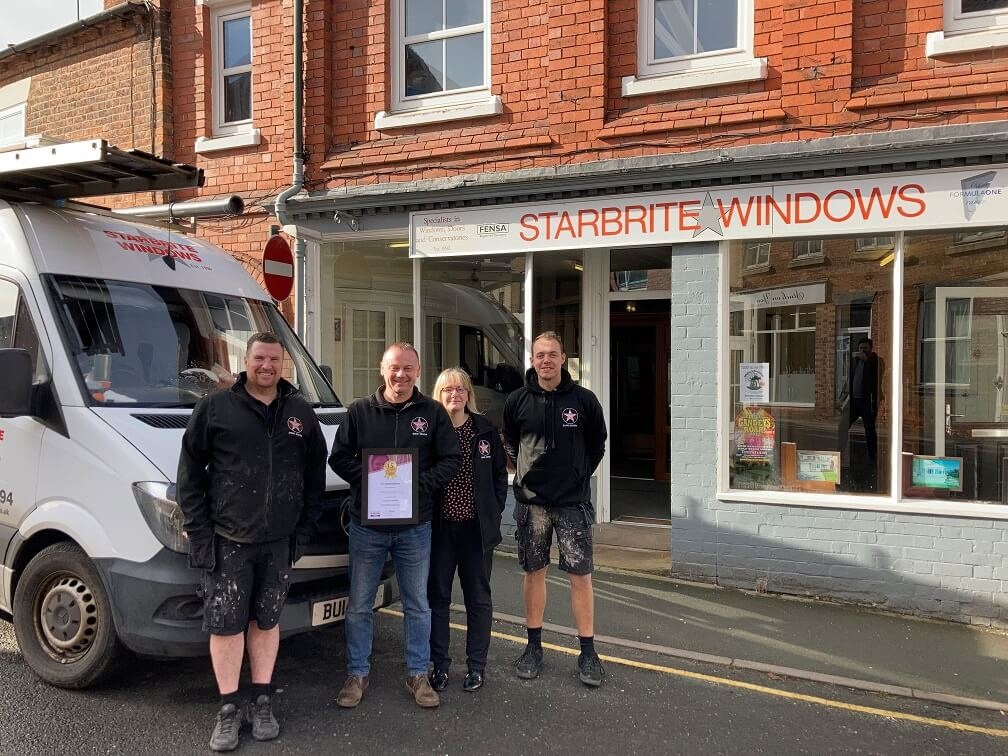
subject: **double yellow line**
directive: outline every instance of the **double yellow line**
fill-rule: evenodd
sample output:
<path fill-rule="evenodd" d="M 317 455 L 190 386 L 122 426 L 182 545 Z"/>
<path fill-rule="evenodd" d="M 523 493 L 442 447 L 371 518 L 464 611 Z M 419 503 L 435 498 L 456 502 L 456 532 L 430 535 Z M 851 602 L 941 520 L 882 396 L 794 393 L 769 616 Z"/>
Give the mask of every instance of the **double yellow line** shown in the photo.
<path fill-rule="evenodd" d="M 741 689 L 785 699 L 846 711 L 905 721 L 962 732 L 976 733 L 993 737 L 1008 738 L 1008 730 L 1003 729 L 983 727 L 851 703 L 793 692 L 767 686 L 735 680 L 729 678 L 699 673 L 684 669 L 607 655 L 600 655 L 600 659 L 609 663 L 627 667 L 651 671 L 726 687 Z M 492 637 L 522 645 L 526 645 L 526 638 L 499 632 L 491 631 Z M 544 642 L 542 648 L 573 656 L 578 654 L 579 650 Z M 402 617 L 401 611 L 385 608 L 378 611 L 386 614 Z M 450 627 L 456 630 L 465 631 L 467 626 L 450 622 Z"/>

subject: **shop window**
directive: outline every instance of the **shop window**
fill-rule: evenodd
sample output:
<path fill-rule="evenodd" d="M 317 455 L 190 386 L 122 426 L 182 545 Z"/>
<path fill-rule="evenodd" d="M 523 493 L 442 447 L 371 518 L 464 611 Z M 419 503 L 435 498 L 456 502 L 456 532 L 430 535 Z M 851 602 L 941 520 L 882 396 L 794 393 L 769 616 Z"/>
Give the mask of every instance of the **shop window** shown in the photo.
<path fill-rule="evenodd" d="M 423 260 L 421 268 L 422 307 L 425 314 L 425 346 L 422 364 L 424 386 L 432 387 L 441 370 L 459 366 L 470 375 L 474 385 L 477 408 L 497 426 L 501 425 L 504 401 L 509 393 L 523 384 L 526 361 L 523 335 L 525 255 L 511 257 L 432 259 Z"/>
<path fill-rule="evenodd" d="M 391 105 L 393 113 L 462 105 L 486 100 L 489 93 L 490 45 L 489 6 L 485 0 L 393 0 L 393 95 Z"/>
<path fill-rule="evenodd" d="M 533 271 L 533 334 L 552 330 L 561 336 L 567 358 L 567 368 L 575 382 L 580 380 L 580 356 L 582 316 L 582 280 L 583 260 L 581 251 L 558 254 L 554 252 L 537 254 Z"/>
<path fill-rule="evenodd" d="M 629 96 L 659 91 L 701 87 L 766 78 L 766 60 L 753 58 L 753 0 L 638 0 L 638 76 L 623 79 L 623 95 Z"/>
<path fill-rule="evenodd" d="M 760 288 L 748 287 L 747 270 L 768 260 L 770 242 L 732 242 L 728 258 L 730 287 L 728 329 L 730 384 L 725 430 L 729 443 L 729 483 L 731 488 L 826 493 L 886 494 L 889 489 L 890 470 L 887 453 L 890 421 L 883 402 L 886 368 L 891 359 L 892 339 L 887 328 L 873 329 L 873 323 L 888 323 L 891 317 L 892 269 L 872 261 L 850 261 L 858 243 L 853 237 L 831 240 L 831 250 L 838 252 L 816 269 L 815 282 L 799 270 L 781 269 L 760 277 Z"/>
<path fill-rule="evenodd" d="M 666 247 L 651 247 L 614 250 L 610 253 L 610 267 L 609 292 L 669 291 L 671 279 L 670 260 L 671 250 Z"/>
<path fill-rule="evenodd" d="M 815 260 L 823 258 L 823 241 L 820 239 L 814 240 L 795 240 L 792 258 L 795 261 Z"/>
<path fill-rule="evenodd" d="M 916 343 L 916 349 L 904 356 L 903 388 L 902 454 L 899 463 L 902 496 L 909 498 L 946 499 L 1008 504 L 1008 283 L 1008 248 L 1003 229 L 984 231 L 988 247 L 957 259 L 955 269 L 946 264 L 950 246 L 962 242 L 964 232 L 935 232 L 905 235 L 905 258 L 914 261 L 904 269 L 904 343 Z"/>

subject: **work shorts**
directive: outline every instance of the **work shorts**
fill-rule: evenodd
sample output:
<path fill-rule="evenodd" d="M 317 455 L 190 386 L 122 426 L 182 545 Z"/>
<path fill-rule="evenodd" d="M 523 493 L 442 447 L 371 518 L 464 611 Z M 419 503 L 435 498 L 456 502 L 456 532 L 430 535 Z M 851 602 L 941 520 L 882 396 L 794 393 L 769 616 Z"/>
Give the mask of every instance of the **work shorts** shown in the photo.
<path fill-rule="evenodd" d="M 204 572 L 202 586 L 204 605 L 203 630 L 215 635 L 232 635 L 243 633 L 253 618 L 261 630 L 268 630 L 277 626 L 288 593 L 290 574 L 289 538 L 260 544 L 242 544 L 217 536 L 215 540 L 215 570 Z"/>
<path fill-rule="evenodd" d="M 533 504 L 526 505 L 519 503 L 516 510 L 518 553 L 520 566 L 526 572 L 534 572 L 549 566 L 554 530 L 556 534 L 560 569 L 573 575 L 587 575 L 593 572 L 593 553 L 592 526 L 594 515 L 591 505 L 578 505 L 558 507 L 549 507 Z"/>

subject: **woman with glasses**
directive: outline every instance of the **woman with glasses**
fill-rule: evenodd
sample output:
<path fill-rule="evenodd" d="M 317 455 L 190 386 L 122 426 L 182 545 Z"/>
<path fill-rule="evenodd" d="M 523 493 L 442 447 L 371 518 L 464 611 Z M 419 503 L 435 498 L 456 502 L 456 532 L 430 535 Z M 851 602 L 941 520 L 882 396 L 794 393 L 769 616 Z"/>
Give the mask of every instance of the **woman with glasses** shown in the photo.
<path fill-rule="evenodd" d="M 489 420 L 478 412 L 470 376 L 460 368 L 449 368 L 438 375 L 432 394 L 446 408 L 458 435 L 462 456 L 461 468 L 442 493 L 440 508 L 435 509 L 428 589 L 431 617 L 430 647 L 433 670 L 430 675 L 430 685 L 436 691 L 444 691 L 449 679 L 449 616 L 453 581 L 457 570 L 463 594 L 467 618 L 466 654 L 467 670 L 462 689 L 471 692 L 482 688 L 490 640 L 492 613 L 490 577 L 494 547 L 501 541 L 500 526 L 507 493 L 506 457 L 499 434 Z"/>

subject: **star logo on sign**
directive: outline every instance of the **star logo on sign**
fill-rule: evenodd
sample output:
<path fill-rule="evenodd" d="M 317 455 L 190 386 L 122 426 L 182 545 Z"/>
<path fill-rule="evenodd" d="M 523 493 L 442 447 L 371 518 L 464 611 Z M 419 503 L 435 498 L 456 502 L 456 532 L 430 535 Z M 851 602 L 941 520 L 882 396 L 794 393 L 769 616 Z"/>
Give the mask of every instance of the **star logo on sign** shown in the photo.
<path fill-rule="evenodd" d="M 482 456 L 489 456 L 490 452 L 490 445 L 488 441 L 482 439 L 478 445 L 479 450 Z"/>
<path fill-rule="evenodd" d="M 562 417 L 565 423 L 572 424 L 576 423 L 578 418 L 578 414 L 573 408 L 569 408 L 563 411 Z"/>
<path fill-rule="evenodd" d="M 303 429 L 303 425 L 299 419 L 295 417 L 290 417 L 287 422 L 289 430 L 296 433 L 300 433 Z"/>
<path fill-rule="evenodd" d="M 428 422 L 423 417 L 418 417 L 413 419 L 411 423 L 411 427 L 414 432 L 421 433 L 426 431 L 428 426 Z"/>
<path fill-rule="evenodd" d="M 693 234 L 693 238 L 695 238 L 706 230 L 710 230 L 723 237 L 723 230 L 720 215 L 713 202 L 710 192 L 707 192 L 704 199 L 702 206 L 698 214 L 699 225 Z"/>

